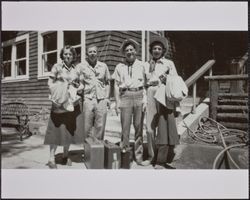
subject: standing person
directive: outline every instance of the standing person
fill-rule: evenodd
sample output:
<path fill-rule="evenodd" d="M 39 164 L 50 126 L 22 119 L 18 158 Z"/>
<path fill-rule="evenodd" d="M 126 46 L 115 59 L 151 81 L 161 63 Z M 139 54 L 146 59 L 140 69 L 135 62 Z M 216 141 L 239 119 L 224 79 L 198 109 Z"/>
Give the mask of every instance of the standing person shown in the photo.
<path fill-rule="evenodd" d="M 125 63 L 119 63 L 116 67 L 113 76 L 115 80 L 115 92 L 116 108 L 116 112 L 121 114 L 122 136 L 120 145 L 122 149 L 122 151 L 126 151 L 130 145 L 129 140 L 131 123 L 133 118 L 133 124 L 135 131 L 135 144 L 134 148 L 135 160 L 137 164 L 142 165 L 150 165 L 145 161 L 143 161 L 142 154 L 143 150 L 142 131 L 142 113 L 146 107 L 146 99 L 144 87 L 144 63 L 136 58 L 136 54 L 139 48 L 139 44 L 135 40 L 131 39 L 126 39 L 121 46 L 120 50 L 125 57 Z"/>
<path fill-rule="evenodd" d="M 165 58 L 164 56 L 167 50 L 167 40 L 163 37 L 156 36 L 151 38 L 150 47 L 150 54 L 152 55 L 152 59 L 147 62 L 145 66 L 146 82 L 147 93 L 146 124 L 146 129 L 148 141 L 148 151 L 149 159 L 156 167 L 163 166 L 167 168 L 171 166 L 166 165 L 167 161 L 171 159 L 171 155 L 173 158 L 173 150 L 175 145 L 179 144 L 179 137 L 177 132 L 177 128 L 174 114 L 176 113 L 175 102 L 168 102 L 166 107 L 158 102 L 154 97 L 156 92 L 159 88 L 161 84 L 165 84 L 167 74 L 172 75 L 178 75 L 174 63 L 170 60 Z M 156 129 L 158 126 L 158 131 L 156 134 Z"/>
<path fill-rule="evenodd" d="M 84 132 L 85 136 L 89 136 L 93 134 L 93 136 L 100 140 L 104 140 L 104 134 L 106 122 L 108 108 L 110 105 L 109 94 L 110 96 L 110 75 L 108 67 L 105 63 L 100 61 L 97 59 L 98 49 L 96 45 L 90 45 L 87 49 L 87 56 L 86 60 L 82 63 L 78 64 L 80 70 L 81 76 L 81 80 L 84 86 L 83 94 L 84 98 L 83 105 L 84 128 Z M 92 133 L 92 128 L 94 129 Z"/>
<path fill-rule="evenodd" d="M 62 164 L 72 165 L 72 162 L 68 155 L 69 148 L 71 143 L 78 144 L 83 144 L 84 138 L 82 133 L 83 127 L 82 118 L 82 114 L 80 109 L 79 100 L 81 98 L 75 98 L 76 94 L 75 90 L 80 92 L 83 88 L 83 86 L 80 82 L 80 74 L 74 64 L 76 57 L 76 52 L 74 48 L 70 46 L 65 46 L 60 53 L 61 62 L 54 65 L 49 76 L 48 84 L 51 92 L 52 107 L 45 137 L 44 144 L 50 145 L 50 156 L 49 160 L 47 164 L 49 168 L 56 169 L 57 167 L 55 160 L 55 153 L 58 146 L 63 146 L 63 157 Z M 72 101 L 73 97 L 78 100 Z"/>

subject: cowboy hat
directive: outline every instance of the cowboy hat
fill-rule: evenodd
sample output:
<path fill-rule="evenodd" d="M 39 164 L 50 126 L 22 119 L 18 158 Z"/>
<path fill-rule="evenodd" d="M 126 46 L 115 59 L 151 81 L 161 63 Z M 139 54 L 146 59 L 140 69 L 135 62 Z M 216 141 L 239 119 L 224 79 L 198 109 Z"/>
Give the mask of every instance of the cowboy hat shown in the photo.
<path fill-rule="evenodd" d="M 163 47 L 163 48 L 167 49 L 167 41 L 165 37 L 157 36 L 153 36 L 152 38 L 151 36 L 150 43 L 150 48 L 152 48 L 152 46 L 156 43 L 161 43 Z"/>
<path fill-rule="evenodd" d="M 138 53 L 139 47 L 139 43 L 136 41 L 130 38 L 126 39 L 125 39 L 122 44 L 120 48 L 120 52 L 123 53 L 124 53 L 124 49 L 130 44 L 134 46 L 135 49 Z"/>

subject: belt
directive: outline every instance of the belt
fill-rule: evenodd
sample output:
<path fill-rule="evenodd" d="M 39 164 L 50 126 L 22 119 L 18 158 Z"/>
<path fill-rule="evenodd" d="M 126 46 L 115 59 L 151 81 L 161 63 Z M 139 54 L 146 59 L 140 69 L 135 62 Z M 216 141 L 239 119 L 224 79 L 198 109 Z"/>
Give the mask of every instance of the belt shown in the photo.
<path fill-rule="evenodd" d="M 146 86 L 147 88 L 151 86 L 158 86 L 159 85 L 159 81 L 154 81 L 149 84 L 146 84 Z"/>
<path fill-rule="evenodd" d="M 135 88 L 120 88 L 119 90 L 120 92 L 131 91 L 139 91 L 143 89 L 142 85 L 141 87 Z"/>

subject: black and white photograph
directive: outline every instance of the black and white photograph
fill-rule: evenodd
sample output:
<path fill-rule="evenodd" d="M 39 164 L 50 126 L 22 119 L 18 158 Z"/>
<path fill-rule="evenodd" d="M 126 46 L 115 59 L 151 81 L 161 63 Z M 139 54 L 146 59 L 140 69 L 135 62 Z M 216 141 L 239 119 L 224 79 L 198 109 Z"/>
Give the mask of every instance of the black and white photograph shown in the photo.
<path fill-rule="evenodd" d="M 248 90 L 248 29 L 229 30 L 189 29 L 181 28 L 177 29 L 157 27 L 135 29 L 126 25 L 124 29 L 112 27 L 88 28 L 50 27 L 29 27 L 1 29 L 1 170 L 7 174 L 39 170 L 46 177 L 58 173 L 62 176 L 71 172 L 80 177 L 95 177 L 100 185 L 102 175 L 107 179 L 113 177 L 117 181 L 123 181 L 122 177 L 126 176 L 134 183 L 133 174 L 139 173 L 149 184 L 157 179 L 145 179 L 146 176 L 161 176 L 178 174 L 182 177 L 191 172 L 194 177 L 196 172 L 247 172 L 249 168 L 249 138 L 248 127 L 249 123 Z M 108 192 L 103 197 L 117 198 L 146 197 L 142 193 L 117 196 Z M 84 192 L 77 198 L 102 198 L 101 194 L 95 194 L 94 189 L 92 194 L 82 196 Z M 60 198 L 55 192 L 52 196 L 41 197 Z M 157 196 L 146 196 L 162 198 L 163 191 Z M 23 197 L 37 197 L 30 194 Z M 8 197 L 17 197 L 15 193 Z M 71 197 L 70 193 L 64 197 Z M 165 180 L 160 180 L 160 185 Z"/>

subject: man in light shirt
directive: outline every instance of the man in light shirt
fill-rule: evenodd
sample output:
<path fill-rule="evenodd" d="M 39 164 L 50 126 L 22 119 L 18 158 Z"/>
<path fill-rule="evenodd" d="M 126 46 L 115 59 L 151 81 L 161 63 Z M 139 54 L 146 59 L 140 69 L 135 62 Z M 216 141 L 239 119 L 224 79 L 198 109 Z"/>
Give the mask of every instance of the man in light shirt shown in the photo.
<path fill-rule="evenodd" d="M 139 49 L 139 44 L 135 40 L 131 39 L 126 39 L 123 43 L 120 48 L 121 52 L 125 57 L 124 63 L 119 63 L 116 67 L 113 75 L 115 82 L 115 92 L 116 108 L 116 112 L 121 114 L 122 134 L 121 142 L 120 146 L 121 146 L 123 152 L 126 152 L 130 145 L 129 141 L 131 124 L 133 119 L 133 124 L 135 131 L 135 143 L 134 148 L 135 160 L 137 164 L 142 165 L 148 165 L 151 163 L 147 161 L 143 161 L 142 155 L 143 151 L 143 147 L 142 126 L 143 126 L 142 119 L 142 113 L 146 108 L 146 93 L 144 87 L 144 63 L 136 58 L 136 54 Z"/>
<path fill-rule="evenodd" d="M 84 98 L 83 105 L 84 129 L 85 138 L 93 134 L 97 139 L 102 140 L 104 139 L 104 134 L 106 122 L 107 115 L 107 111 L 110 103 L 109 97 L 110 91 L 110 75 L 109 70 L 106 64 L 102 62 L 97 59 L 98 49 L 96 45 L 90 45 L 87 49 L 87 56 L 86 61 L 80 63 L 78 67 L 80 68 L 81 80 L 84 86 L 83 94 Z M 92 128 L 94 129 L 92 133 Z"/>

